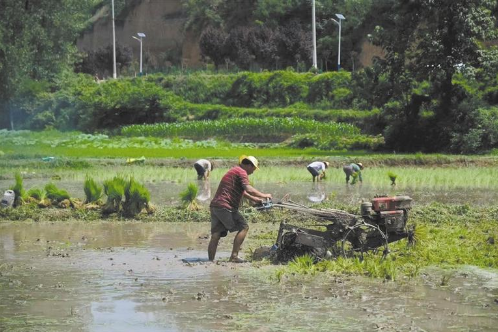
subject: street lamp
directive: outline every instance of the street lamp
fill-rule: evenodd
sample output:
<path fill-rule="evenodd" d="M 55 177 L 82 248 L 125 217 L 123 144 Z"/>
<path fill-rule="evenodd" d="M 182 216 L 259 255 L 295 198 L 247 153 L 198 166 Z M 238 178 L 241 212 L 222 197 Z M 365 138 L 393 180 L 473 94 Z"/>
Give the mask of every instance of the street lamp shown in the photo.
<path fill-rule="evenodd" d="M 132 36 L 132 37 L 140 42 L 140 75 L 142 75 L 142 38 L 144 38 L 147 36 L 143 33 L 139 33 L 141 32 L 137 33 L 137 34 L 139 38 Z"/>
<path fill-rule="evenodd" d="M 339 72 L 341 68 L 340 65 L 340 61 L 341 43 L 341 26 L 342 20 L 345 20 L 345 17 L 341 14 L 335 14 L 339 21 L 336 20 L 332 18 L 331 20 L 335 22 L 339 27 L 339 33 L 338 52 L 338 70 Z"/>

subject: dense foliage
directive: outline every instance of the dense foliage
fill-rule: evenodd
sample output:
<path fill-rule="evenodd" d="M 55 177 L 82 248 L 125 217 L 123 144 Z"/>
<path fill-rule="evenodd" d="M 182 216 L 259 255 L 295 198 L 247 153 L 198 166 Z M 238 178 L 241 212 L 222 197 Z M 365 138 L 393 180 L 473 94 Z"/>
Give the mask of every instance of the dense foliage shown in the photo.
<path fill-rule="evenodd" d="M 280 69 L 290 66 L 305 72 L 311 65 L 312 38 L 311 33 L 311 1 L 291 0 L 217 0 L 213 1 L 191 0 L 181 0 L 188 16 L 185 26 L 187 30 L 196 31 L 200 36 L 200 47 L 205 59 L 213 62 L 216 67 L 234 65 L 239 68 L 247 69 L 251 68 Z M 376 2 L 371 0 L 316 0 L 317 52 L 319 56 L 319 67 L 323 70 L 336 67 L 338 34 L 337 25 L 330 19 L 335 17 L 335 13 L 343 13 L 347 18 L 342 25 L 342 35 L 341 39 L 344 68 L 353 69 L 358 61 L 361 45 L 368 30 L 372 4 Z"/>
<path fill-rule="evenodd" d="M 497 2 L 492 0 L 340 0 L 316 0 L 319 70 L 335 69 L 338 39 L 337 26 L 332 20 L 337 12 L 343 14 L 341 43 L 342 53 L 341 66 L 348 71 L 320 73 L 309 72 L 311 53 L 311 1 L 291 0 L 212 0 L 182 0 L 186 16 L 185 29 L 198 34 L 204 59 L 218 69 L 247 69 L 255 71 L 230 74 L 163 75 L 157 74 L 135 79 L 95 82 L 93 75 L 109 71 L 110 47 L 91 51 L 78 58 L 73 40 L 87 27 L 90 16 L 107 3 L 101 0 L 84 1 L 64 0 L 62 4 L 54 1 L 0 0 L 0 127 L 114 132 L 123 125 L 165 123 L 236 118 L 297 117 L 322 121 L 347 122 L 359 127 L 366 134 L 383 136 L 388 151 L 479 153 L 498 147 L 498 51 L 492 40 L 498 36 L 496 26 Z M 370 42 L 381 48 L 383 53 L 371 66 L 359 69 L 358 63 L 364 46 Z M 119 0 L 116 4 L 118 15 L 126 16 L 139 2 Z M 297 147 L 307 146 L 317 138 L 308 132 L 290 142 Z M 118 47 L 119 62 L 124 68 L 130 59 L 129 51 Z M 337 141 L 322 141 L 320 148 L 334 147 Z M 74 75 L 72 71 L 92 73 L 89 75 Z"/>
<path fill-rule="evenodd" d="M 53 80 L 61 72 L 72 69 L 72 65 L 76 60 L 76 49 L 74 41 L 80 32 L 85 28 L 94 6 L 101 1 L 97 0 L 84 1 L 74 0 L 46 0 L 42 1 L 22 0 L 0 0 L 0 126 L 5 128 L 8 124 L 12 127 L 17 125 L 17 110 L 24 99 L 25 90 L 42 89 L 45 83 Z"/>

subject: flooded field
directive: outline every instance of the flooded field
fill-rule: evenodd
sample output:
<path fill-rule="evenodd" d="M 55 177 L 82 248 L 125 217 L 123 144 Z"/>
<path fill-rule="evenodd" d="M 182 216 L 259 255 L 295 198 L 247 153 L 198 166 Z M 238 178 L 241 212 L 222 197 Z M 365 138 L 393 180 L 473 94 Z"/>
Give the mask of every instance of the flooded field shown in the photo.
<path fill-rule="evenodd" d="M 286 183 L 263 182 L 255 184 L 260 191 L 272 193 L 275 201 L 287 196 L 293 201 L 303 204 L 309 204 L 318 203 L 326 200 L 355 205 L 363 199 L 369 200 L 378 194 L 405 194 L 411 196 L 416 204 L 425 204 L 436 201 L 441 203 L 481 205 L 494 205 L 498 200 L 498 191 L 494 190 L 470 188 L 444 189 L 431 189 L 420 187 L 414 188 L 407 186 L 392 187 L 388 185 L 382 186 L 374 186 L 366 184 L 351 186 L 328 182 L 317 183 L 297 181 Z M 145 186 L 150 190 L 152 203 L 158 205 L 174 206 L 180 204 L 179 193 L 186 189 L 186 183 L 162 182 L 144 182 Z M 193 181 L 199 186 L 198 201 L 207 205 L 216 191 L 219 181 L 212 180 L 207 182 L 202 182 Z M 61 181 L 53 181 L 57 186 L 68 191 L 72 197 L 84 199 L 83 182 L 63 180 Z M 43 188 L 49 181 L 45 179 L 24 179 L 24 188 Z M 13 180 L 0 180 L 0 188 L 8 188 L 13 184 Z"/>
<path fill-rule="evenodd" d="M 279 331 L 495 331 L 498 323 L 498 275 L 494 272 L 468 267 L 456 271 L 426 270 L 417 279 L 392 282 L 355 277 L 332 277 L 325 274 L 286 278 L 279 282 L 274 279 L 277 267 L 227 263 L 232 237 L 221 241 L 217 263 L 183 263 L 184 258 L 206 258 L 209 224 L 112 222 L 79 223 L 0 223 L 0 331 Z M 276 225 L 253 224 L 244 248 L 251 247 L 251 236 Z"/>

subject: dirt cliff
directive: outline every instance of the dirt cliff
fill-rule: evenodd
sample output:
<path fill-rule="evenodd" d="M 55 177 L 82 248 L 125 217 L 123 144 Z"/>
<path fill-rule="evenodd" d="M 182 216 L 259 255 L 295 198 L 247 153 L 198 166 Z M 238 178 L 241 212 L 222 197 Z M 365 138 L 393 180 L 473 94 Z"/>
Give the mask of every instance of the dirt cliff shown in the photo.
<path fill-rule="evenodd" d="M 200 52 L 198 44 L 198 37 L 191 33 L 184 33 L 183 27 L 186 17 L 182 11 L 181 0 L 136 0 L 115 18 L 116 43 L 125 46 L 131 46 L 137 63 L 140 56 L 140 43 L 131 37 L 142 31 L 146 36 L 143 40 L 144 69 L 155 67 L 164 68 L 173 65 L 182 65 L 190 67 L 200 66 Z M 94 23 L 92 29 L 84 33 L 77 42 L 78 49 L 82 51 L 94 50 L 112 44 L 112 18 L 110 6 L 106 6 L 99 11 L 93 19 Z"/>
<path fill-rule="evenodd" d="M 134 62 L 138 65 L 140 54 L 140 43 L 131 36 L 136 36 L 139 31 L 147 35 L 143 40 L 143 64 L 145 73 L 154 68 L 167 68 L 171 66 L 179 66 L 193 68 L 202 66 L 199 44 L 199 35 L 192 32 L 185 32 L 183 27 L 187 17 L 182 8 L 181 0 L 131 0 L 123 11 L 117 15 L 115 20 L 116 38 L 116 44 L 132 47 Z M 77 42 L 78 49 L 82 51 L 94 50 L 112 44 L 112 18 L 110 6 L 105 6 L 94 16 L 92 29 L 83 34 Z M 359 62 L 356 67 L 368 66 L 372 64 L 372 56 L 383 56 L 382 50 L 365 40 L 362 44 L 362 50 L 358 57 Z"/>

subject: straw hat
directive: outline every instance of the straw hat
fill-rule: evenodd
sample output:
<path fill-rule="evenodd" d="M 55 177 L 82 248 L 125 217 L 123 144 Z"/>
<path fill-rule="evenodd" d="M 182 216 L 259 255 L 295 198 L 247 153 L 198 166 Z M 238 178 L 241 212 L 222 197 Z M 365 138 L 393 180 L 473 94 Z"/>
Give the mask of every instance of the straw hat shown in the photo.
<path fill-rule="evenodd" d="M 259 166 L 259 163 L 257 159 L 253 156 L 247 156 L 242 159 L 244 159 L 248 160 L 257 168 L 255 169 L 259 169 L 258 164 Z"/>
<path fill-rule="evenodd" d="M 327 169 L 329 166 L 329 162 L 325 161 L 324 163 Z"/>
<path fill-rule="evenodd" d="M 364 167 L 362 163 L 355 163 L 361 168 L 359 169 L 363 169 Z"/>

